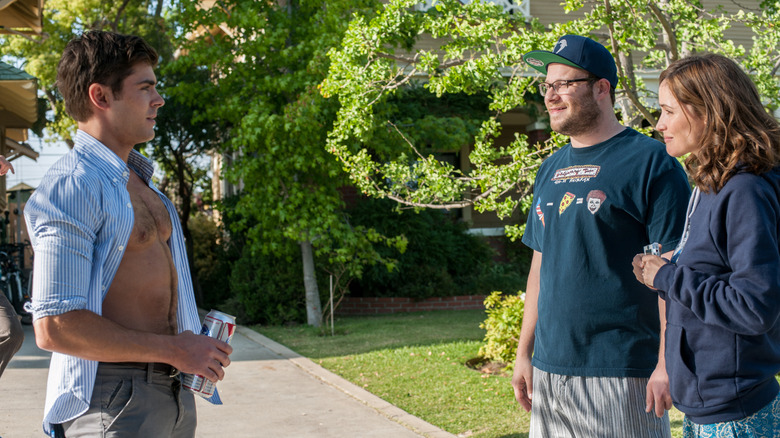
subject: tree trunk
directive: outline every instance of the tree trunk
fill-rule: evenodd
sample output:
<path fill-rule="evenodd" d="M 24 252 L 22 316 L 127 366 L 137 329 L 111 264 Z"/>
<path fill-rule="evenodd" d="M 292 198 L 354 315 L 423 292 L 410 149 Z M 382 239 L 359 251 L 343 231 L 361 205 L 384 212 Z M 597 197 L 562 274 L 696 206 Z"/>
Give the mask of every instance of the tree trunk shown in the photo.
<path fill-rule="evenodd" d="M 197 270 L 194 263 L 195 259 L 194 248 L 194 244 L 191 231 L 189 228 L 189 220 L 191 215 L 192 195 L 192 188 L 185 175 L 186 159 L 179 153 L 175 153 L 176 161 L 177 193 L 178 199 L 174 202 L 178 202 L 178 211 L 180 215 L 180 222 L 185 241 L 195 300 L 198 306 L 202 306 L 204 302 L 203 291 L 200 284 Z"/>
<path fill-rule="evenodd" d="M 312 246 L 310 241 L 304 241 L 300 243 L 303 265 L 304 280 L 306 304 L 307 318 L 307 323 L 312 326 L 317 327 L 322 327 L 322 314 L 320 298 L 314 266 Z"/>
<path fill-rule="evenodd" d="M 198 307 L 202 307 L 204 303 L 203 291 L 200 283 L 198 273 L 194 261 L 195 260 L 194 249 L 192 238 L 192 235 L 188 227 L 185 227 L 185 224 L 182 224 L 188 261 L 195 300 Z"/>

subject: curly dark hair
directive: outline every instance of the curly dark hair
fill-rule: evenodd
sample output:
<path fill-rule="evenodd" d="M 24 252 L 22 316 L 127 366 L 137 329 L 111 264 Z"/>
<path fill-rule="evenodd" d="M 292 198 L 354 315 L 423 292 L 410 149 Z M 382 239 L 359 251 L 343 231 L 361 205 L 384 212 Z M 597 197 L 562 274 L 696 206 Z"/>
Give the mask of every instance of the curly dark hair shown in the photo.
<path fill-rule="evenodd" d="M 67 113 L 77 121 L 82 122 L 88 120 L 92 113 L 88 92 L 90 85 L 96 83 L 109 86 L 114 95 L 118 97 L 121 93 L 123 80 L 131 74 L 134 67 L 141 62 L 155 67 L 158 62 L 158 55 L 155 49 L 150 46 L 140 37 L 103 31 L 88 31 L 80 37 L 75 38 L 68 43 L 58 64 L 56 84 L 64 99 Z"/>
<path fill-rule="evenodd" d="M 660 75 L 660 82 L 665 83 L 678 102 L 691 110 L 705 121 L 705 130 L 699 141 L 699 147 L 689 155 L 685 163 L 695 183 L 704 192 L 718 192 L 732 176 L 739 172 L 762 174 L 780 164 L 780 124 L 763 106 L 757 88 L 750 78 L 733 60 L 718 54 L 702 54 L 684 58 L 674 62 Z"/>

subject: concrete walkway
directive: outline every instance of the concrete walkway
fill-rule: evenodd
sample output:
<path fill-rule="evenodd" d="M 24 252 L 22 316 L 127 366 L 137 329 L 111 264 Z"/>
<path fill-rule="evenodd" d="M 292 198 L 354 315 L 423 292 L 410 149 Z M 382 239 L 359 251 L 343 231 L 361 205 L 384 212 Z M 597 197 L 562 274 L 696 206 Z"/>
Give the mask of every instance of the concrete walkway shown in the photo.
<path fill-rule="evenodd" d="M 225 405 L 214 406 L 197 397 L 199 423 L 196 436 L 202 438 L 217 436 L 231 437 L 404 438 L 408 437 L 455 438 L 453 435 L 415 417 L 341 378 L 283 346 L 245 327 L 239 327 L 233 339 L 234 352 L 224 380 L 218 386 Z M 25 325 L 26 335 L 24 345 L 11 362 L 0 380 L 0 438 L 44 437 L 41 427 L 49 359 L 50 355 L 35 346 L 32 328 Z"/>

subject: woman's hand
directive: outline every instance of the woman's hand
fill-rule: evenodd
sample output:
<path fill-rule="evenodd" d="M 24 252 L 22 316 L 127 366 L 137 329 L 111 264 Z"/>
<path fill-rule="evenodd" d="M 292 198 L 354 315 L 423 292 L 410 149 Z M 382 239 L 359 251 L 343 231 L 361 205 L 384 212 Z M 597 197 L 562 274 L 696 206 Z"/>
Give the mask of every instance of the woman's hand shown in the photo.
<path fill-rule="evenodd" d="M 651 255 L 637 254 L 633 259 L 632 264 L 633 268 L 633 272 L 638 281 L 644 284 L 651 289 L 656 290 L 653 286 L 654 279 L 659 269 L 669 262 L 657 255 Z"/>

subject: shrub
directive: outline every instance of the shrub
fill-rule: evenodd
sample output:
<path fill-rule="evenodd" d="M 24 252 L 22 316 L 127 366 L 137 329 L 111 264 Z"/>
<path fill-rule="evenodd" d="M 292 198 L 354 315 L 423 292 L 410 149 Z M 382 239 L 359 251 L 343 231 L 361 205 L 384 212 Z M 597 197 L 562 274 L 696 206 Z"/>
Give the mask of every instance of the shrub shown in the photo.
<path fill-rule="evenodd" d="M 382 265 L 367 266 L 362 277 L 351 282 L 349 294 L 354 296 L 407 297 L 421 299 L 438 296 L 486 295 L 493 291 L 516 292 L 524 285 L 528 267 L 527 248 L 518 243 L 507 245 L 508 264 L 493 262 L 494 252 L 481 237 L 468 234 L 465 224 L 457 222 L 452 214 L 436 210 L 395 212 L 393 201 L 370 199 L 361 201 L 349 212 L 351 225 L 371 227 L 388 236 L 405 234 L 409 240 L 406 252 L 400 255 L 395 248 L 380 244 L 374 246 L 383 256 L 399 260 L 396 269 L 390 271 Z M 300 247 L 293 242 L 282 244 L 271 254 L 254 254 L 243 244 L 248 237 L 241 232 L 226 233 L 203 215 L 191 218 L 190 224 L 194 249 L 194 268 L 203 292 L 202 307 L 218 309 L 237 316 L 242 324 L 281 324 L 306 321 Z M 328 274 L 322 269 L 332 262 L 323 256 L 317 256 L 315 261 L 323 308 L 328 302 Z M 224 201 L 225 228 L 231 229 L 231 223 L 242 220 L 231 208 L 232 198 Z"/>
<path fill-rule="evenodd" d="M 518 344 L 524 309 L 524 294 L 503 296 L 501 292 L 494 292 L 484 300 L 487 316 L 489 317 L 479 326 L 487 331 L 484 339 L 486 343 L 480 347 L 479 355 L 491 361 L 506 364 L 507 369 L 513 369 Z"/>
<path fill-rule="evenodd" d="M 382 266 L 372 266 L 367 268 L 360 279 L 356 279 L 349 288 L 352 296 L 394 296 L 421 299 L 432 297 L 484 293 L 479 290 L 486 275 L 491 273 L 494 252 L 481 237 L 468 234 L 466 224 L 457 221 L 453 214 L 437 210 L 422 210 L 418 212 L 407 210 L 396 212 L 394 202 L 384 199 L 363 199 L 349 211 L 351 224 L 374 228 L 386 236 L 406 235 L 408 242 L 406 250 L 402 255 L 391 248 L 376 246 L 377 250 L 385 256 L 399 260 L 395 270 L 389 271 Z M 485 294 L 493 290 L 483 289 Z"/>
<path fill-rule="evenodd" d="M 462 277 L 460 289 L 467 295 L 488 295 L 495 291 L 500 291 L 506 293 L 517 293 L 523 286 L 526 282 L 528 266 L 523 267 L 512 262 L 492 262 L 494 263 L 484 263 L 479 271 L 471 275 Z"/>
<path fill-rule="evenodd" d="M 225 311 L 234 315 L 244 324 L 258 323 L 262 324 L 279 325 L 287 323 L 306 321 L 305 295 L 302 278 L 303 272 L 300 254 L 296 245 L 291 244 L 274 254 L 253 254 L 245 247 L 241 257 L 234 263 L 230 278 L 231 297 L 224 305 Z"/>
<path fill-rule="evenodd" d="M 202 291 L 202 308 L 214 308 L 236 316 L 240 324 L 281 324 L 306 321 L 305 294 L 302 277 L 303 273 L 299 246 L 292 242 L 280 245 L 273 254 L 253 254 L 245 243 L 247 239 L 245 232 L 235 231 L 228 233 L 224 229 L 231 229 L 231 224 L 242 219 L 233 209 L 237 196 L 223 200 L 224 228 L 220 228 L 204 215 L 196 215 L 190 220 L 194 257 L 194 270 Z M 321 292 L 323 282 L 318 277 Z"/>
<path fill-rule="evenodd" d="M 211 308 L 221 309 L 221 305 L 230 295 L 230 288 L 228 282 L 232 263 L 237 257 L 236 251 L 223 239 L 222 232 L 216 224 L 208 217 L 200 212 L 190 217 L 189 226 L 193 248 L 193 274 L 201 293 L 199 306 L 207 310 Z"/>

